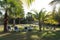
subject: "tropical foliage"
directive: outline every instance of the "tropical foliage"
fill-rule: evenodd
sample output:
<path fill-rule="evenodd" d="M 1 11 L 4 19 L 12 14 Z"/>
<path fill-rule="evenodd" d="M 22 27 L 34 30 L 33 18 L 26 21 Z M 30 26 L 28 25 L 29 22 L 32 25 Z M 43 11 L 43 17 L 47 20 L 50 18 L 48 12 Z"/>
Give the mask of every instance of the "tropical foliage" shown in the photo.
<path fill-rule="evenodd" d="M 16 18 L 16 16 L 18 16 L 18 15 L 20 16 L 20 13 L 22 13 L 23 12 L 23 9 L 22 9 L 23 7 L 22 7 L 22 1 L 19 0 L 0 0 L 0 5 L 5 10 L 5 15 L 4 15 L 4 32 L 6 32 L 7 31 L 8 16 L 11 16 L 11 17 L 13 16 L 13 18 Z M 28 1 L 28 0 L 27 1 L 28 4 L 30 4 L 32 1 L 31 0 Z M 29 2 L 30 1 L 30 2 Z"/>
<path fill-rule="evenodd" d="M 34 15 L 36 19 L 37 19 L 39 23 L 38 22 L 39 26 L 40 32 L 41 30 L 42 24 L 43 24 L 46 17 L 45 12 L 46 14 L 46 9 L 44 12 L 43 10 L 45 9 L 41 9 L 39 13 L 35 11 L 34 10 L 35 14 L 36 15 Z"/>

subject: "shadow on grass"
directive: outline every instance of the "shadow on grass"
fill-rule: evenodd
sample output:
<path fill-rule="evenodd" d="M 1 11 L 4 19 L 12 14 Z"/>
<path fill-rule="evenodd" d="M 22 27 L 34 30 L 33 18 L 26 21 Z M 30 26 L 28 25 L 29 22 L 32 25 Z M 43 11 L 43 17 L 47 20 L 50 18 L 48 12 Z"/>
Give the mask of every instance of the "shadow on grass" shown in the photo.
<path fill-rule="evenodd" d="M 0 40 L 60 40 L 60 31 L 51 32 L 53 31 L 45 32 L 47 31 L 43 32 L 36 32 L 30 31 L 32 32 L 12 32 L 4 33 L 0 33 Z"/>
<path fill-rule="evenodd" d="M 53 32 L 55 31 L 51 31 L 47 33 L 41 40 L 60 40 L 60 31 L 57 31 Z"/>

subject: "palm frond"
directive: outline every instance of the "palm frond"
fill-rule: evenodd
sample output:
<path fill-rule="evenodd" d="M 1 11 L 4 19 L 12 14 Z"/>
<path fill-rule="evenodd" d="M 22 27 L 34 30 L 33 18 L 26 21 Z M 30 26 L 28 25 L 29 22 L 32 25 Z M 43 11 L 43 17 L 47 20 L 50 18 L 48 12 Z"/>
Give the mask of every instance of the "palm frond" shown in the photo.
<path fill-rule="evenodd" d="M 60 0 L 54 0 L 50 2 L 49 5 L 53 5 L 59 3 L 60 3 Z"/>

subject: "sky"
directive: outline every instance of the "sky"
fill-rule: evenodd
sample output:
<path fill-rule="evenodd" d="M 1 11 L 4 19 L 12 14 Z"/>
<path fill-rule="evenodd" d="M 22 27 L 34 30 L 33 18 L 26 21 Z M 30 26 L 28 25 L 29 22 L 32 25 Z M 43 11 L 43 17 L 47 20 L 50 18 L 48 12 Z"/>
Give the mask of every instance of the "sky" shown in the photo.
<path fill-rule="evenodd" d="M 48 11 L 46 12 L 52 11 L 52 9 L 53 7 L 48 4 L 53 0 L 36 0 L 30 5 L 29 9 L 25 3 L 23 5 L 25 13 L 26 15 L 28 11 L 29 12 L 31 10 L 37 10 L 38 12 L 43 8 L 44 8 Z M 3 10 L 2 12 L 4 13 Z M 58 8 L 58 5 L 57 6 Z"/>
<path fill-rule="evenodd" d="M 24 5 L 24 9 L 25 13 L 26 13 L 31 10 L 33 10 L 33 9 L 38 11 L 38 12 L 43 8 L 44 8 L 48 11 L 52 11 L 52 6 L 48 5 L 52 0 L 35 0 L 35 2 L 33 2 L 29 9 L 27 7 L 25 3 Z"/>

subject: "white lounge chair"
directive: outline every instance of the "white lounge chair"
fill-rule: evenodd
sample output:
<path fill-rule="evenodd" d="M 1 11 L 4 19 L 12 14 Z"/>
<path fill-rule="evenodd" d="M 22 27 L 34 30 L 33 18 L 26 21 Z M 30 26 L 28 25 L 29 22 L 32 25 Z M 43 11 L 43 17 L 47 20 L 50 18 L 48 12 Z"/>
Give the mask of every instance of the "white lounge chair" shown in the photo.
<path fill-rule="evenodd" d="M 12 30 L 11 26 L 7 26 L 7 30 L 11 32 Z"/>

